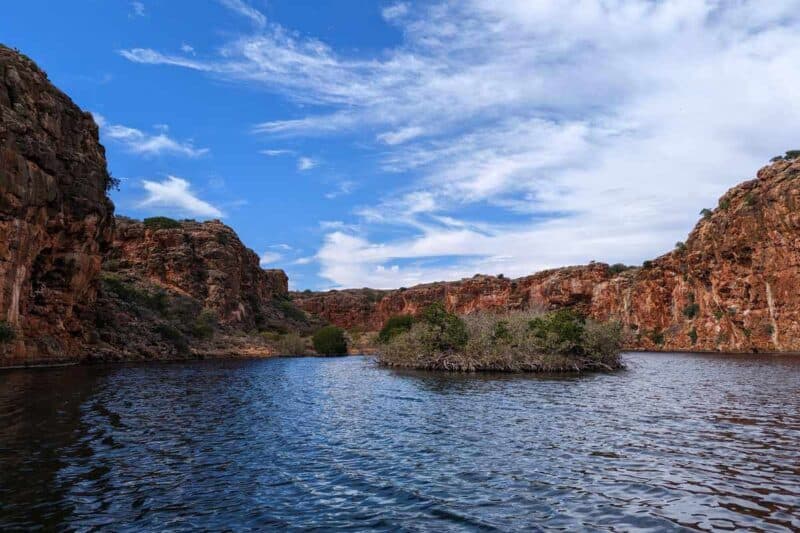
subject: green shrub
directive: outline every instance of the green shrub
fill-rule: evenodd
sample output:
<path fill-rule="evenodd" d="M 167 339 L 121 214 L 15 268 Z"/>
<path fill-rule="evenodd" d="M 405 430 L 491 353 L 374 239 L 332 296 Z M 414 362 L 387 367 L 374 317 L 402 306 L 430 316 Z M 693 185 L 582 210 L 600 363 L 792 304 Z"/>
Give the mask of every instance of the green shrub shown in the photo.
<path fill-rule="evenodd" d="M 745 196 L 744 198 L 746 205 L 751 206 L 751 207 L 756 205 L 757 203 L 757 199 L 755 195 L 751 192 L 748 192 Z"/>
<path fill-rule="evenodd" d="M 159 289 L 151 293 L 146 290 L 137 288 L 134 284 L 124 281 L 116 275 L 108 273 L 103 273 L 101 277 L 104 289 L 115 294 L 119 298 L 125 302 L 139 305 L 147 307 L 162 314 L 166 312 L 169 306 L 169 298 L 165 291 Z"/>
<path fill-rule="evenodd" d="M 688 336 L 689 336 L 692 343 L 692 345 L 696 344 L 698 336 L 695 328 L 694 327 L 689 331 Z"/>
<path fill-rule="evenodd" d="M 154 332 L 159 334 L 162 338 L 164 340 L 174 346 L 179 353 L 187 353 L 189 349 L 188 341 L 184 335 L 176 328 L 167 324 L 158 324 L 153 329 Z"/>
<path fill-rule="evenodd" d="M 713 212 L 713 211 L 707 208 L 705 208 L 700 211 L 700 215 L 704 217 L 702 218 L 708 218 L 712 216 Z"/>
<path fill-rule="evenodd" d="M 212 338 L 218 325 L 216 313 L 213 311 L 208 309 L 204 309 L 191 325 L 190 331 L 193 336 L 199 338 Z"/>
<path fill-rule="evenodd" d="M 644 267 L 642 268 L 648 269 L 652 267 L 653 265 L 653 261 L 649 260 L 644 260 L 642 266 Z"/>
<path fill-rule="evenodd" d="M 784 157 L 787 160 L 792 160 L 800 157 L 800 150 L 790 150 L 788 151 L 787 151 Z"/>
<path fill-rule="evenodd" d="M 150 217 L 143 220 L 144 227 L 148 229 L 156 230 L 163 229 L 169 229 L 180 228 L 181 226 L 180 222 L 171 218 L 167 217 L 159 216 L 154 217 Z"/>
<path fill-rule="evenodd" d="M 383 326 L 378 335 L 378 341 L 381 343 L 386 343 L 398 334 L 409 331 L 414 323 L 414 318 L 410 315 L 397 315 L 389 318 Z"/>
<path fill-rule="evenodd" d="M 447 311 L 442 303 L 437 302 L 427 307 L 423 312 L 421 318 L 429 328 L 431 335 L 431 339 L 434 349 L 446 351 L 463 347 L 467 341 L 467 335 L 466 326 L 463 320 L 456 315 Z"/>
<path fill-rule="evenodd" d="M 444 350 L 441 341 L 442 307 L 431 310 L 436 319 L 429 321 L 423 319 L 414 323 L 410 330 L 397 334 L 381 347 L 377 362 L 388 366 L 425 369 L 460 371 L 492 370 L 499 371 L 571 371 L 618 368 L 622 365 L 619 356 L 622 340 L 622 325 L 616 322 L 600 323 L 583 319 L 575 313 L 568 311 L 557 311 L 543 315 L 529 311 L 517 311 L 503 314 L 477 313 L 460 318 L 465 328 L 466 342 L 459 348 L 448 346 Z"/>
<path fill-rule="evenodd" d="M 296 333 L 290 333 L 279 337 L 277 344 L 277 349 L 280 355 L 304 355 L 306 352 L 306 341 Z"/>
<path fill-rule="evenodd" d="M 695 301 L 694 294 L 689 293 L 689 303 L 683 308 L 682 312 L 685 317 L 692 319 L 696 317 L 699 311 L 700 307 Z"/>
<path fill-rule="evenodd" d="M 286 318 L 299 322 L 307 322 L 307 317 L 306 313 L 295 305 L 290 301 L 286 299 L 276 299 L 277 306 Z"/>
<path fill-rule="evenodd" d="M 616 275 L 631 268 L 621 263 L 617 263 L 610 266 L 609 267 L 609 273 L 612 275 Z"/>
<path fill-rule="evenodd" d="M 656 328 L 651 332 L 649 336 L 652 342 L 657 345 L 663 345 L 665 341 L 665 338 L 663 333 L 660 329 Z"/>
<path fill-rule="evenodd" d="M 675 243 L 675 249 L 679 251 L 683 251 L 686 249 L 686 245 L 683 241 L 679 241 Z"/>
<path fill-rule="evenodd" d="M 713 314 L 714 314 L 715 319 L 719 320 L 724 316 L 724 312 L 721 310 L 720 309 L 716 309 Z"/>
<path fill-rule="evenodd" d="M 0 344 L 4 344 L 13 341 L 16 337 L 16 330 L 12 325 L 5 321 L 0 321 Z"/>
<path fill-rule="evenodd" d="M 344 330 L 338 327 L 332 326 L 325 326 L 314 334 L 312 340 L 315 351 L 322 355 L 347 355 L 347 342 L 344 334 Z"/>
<path fill-rule="evenodd" d="M 562 309 L 532 319 L 529 326 L 534 336 L 542 342 L 544 350 L 548 353 L 576 354 L 581 352 L 581 341 L 584 330 L 584 319 L 572 310 Z"/>
<path fill-rule="evenodd" d="M 105 189 L 107 193 L 113 190 L 119 191 L 121 182 L 119 178 L 114 177 L 109 171 L 107 177 L 105 184 Z"/>
<path fill-rule="evenodd" d="M 221 232 L 216 235 L 216 239 L 218 243 L 224 246 L 226 245 L 230 242 L 230 238 L 229 234 L 224 232 Z"/>
<path fill-rule="evenodd" d="M 721 198 L 719 202 L 719 208 L 724 210 L 729 208 L 730 204 L 730 200 L 727 198 Z"/>

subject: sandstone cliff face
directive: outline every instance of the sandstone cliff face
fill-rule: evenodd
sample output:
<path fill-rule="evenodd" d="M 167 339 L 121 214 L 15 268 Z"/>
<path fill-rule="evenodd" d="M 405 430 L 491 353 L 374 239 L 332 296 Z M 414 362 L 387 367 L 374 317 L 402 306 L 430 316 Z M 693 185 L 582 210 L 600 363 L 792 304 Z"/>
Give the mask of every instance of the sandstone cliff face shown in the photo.
<path fill-rule="evenodd" d="M 403 290 L 377 291 L 367 289 L 294 294 L 295 304 L 347 329 L 376 330 L 394 314 L 415 314 L 434 301 L 443 301 L 450 310 L 462 314 L 485 310 L 573 307 L 596 319 L 620 319 L 632 331 L 631 349 L 710 351 L 800 351 L 800 231 L 800 160 L 777 162 L 760 170 L 756 179 L 732 188 L 720 200 L 719 207 L 700 220 L 683 246 L 639 268 L 630 268 L 618 274 L 602 263 L 556 269 L 513 280 L 484 275 L 456 282 L 427 284 Z"/>
<path fill-rule="evenodd" d="M 206 308 L 214 311 L 221 322 L 247 329 L 255 328 L 268 310 L 268 304 L 277 298 L 285 298 L 288 294 L 288 278 L 282 270 L 264 270 L 259 265 L 259 258 L 253 251 L 245 247 L 231 228 L 216 220 L 207 222 L 182 221 L 177 228 L 155 229 L 147 228 L 142 222 L 121 217 L 117 219 L 113 246 L 105 265 L 107 270 L 126 272 L 139 279 L 147 280 L 173 292 L 196 299 Z"/>
<path fill-rule="evenodd" d="M 549 270 L 518 279 L 481 275 L 459 281 L 425 284 L 405 289 L 386 291 L 359 289 L 313 293 L 293 293 L 293 301 L 300 307 L 344 328 L 371 331 L 378 330 L 389 317 L 400 314 L 416 315 L 433 302 L 444 302 L 448 309 L 459 314 L 467 314 L 479 311 L 499 311 L 513 309 L 551 309 L 559 307 L 573 307 L 585 313 L 589 313 L 594 290 L 598 284 L 611 278 L 608 264 L 594 263 L 587 266 L 580 266 Z"/>
<path fill-rule="evenodd" d="M 0 366 L 33 361 L 51 362 L 75 357 L 88 336 L 82 317 L 95 299 L 102 256 L 111 240 L 113 225 L 113 205 L 105 195 L 109 183 L 104 150 L 98 140 L 98 130 L 90 114 L 82 112 L 68 97 L 52 86 L 43 72 L 29 58 L 0 45 L 0 319 L 16 331 L 15 339 L 0 344 Z"/>

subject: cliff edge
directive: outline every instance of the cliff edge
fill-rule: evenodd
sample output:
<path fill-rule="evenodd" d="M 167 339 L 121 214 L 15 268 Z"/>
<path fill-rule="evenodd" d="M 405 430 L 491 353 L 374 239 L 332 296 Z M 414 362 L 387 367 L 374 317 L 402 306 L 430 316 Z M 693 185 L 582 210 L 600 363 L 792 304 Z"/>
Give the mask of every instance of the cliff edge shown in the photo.
<path fill-rule="evenodd" d="M 102 257 L 111 242 L 113 227 L 113 205 L 105 193 L 112 181 L 107 171 L 104 148 L 99 143 L 97 127 L 91 115 L 78 108 L 67 96 L 52 85 L 45 74 L 31 60 L 0 44 L 0 315 L 4 340 L 0 345 L 0 359 L 4 366 L 32 361 L 53 362 L 78 357 L 89 336 L 84 320 L 96 298 Z"/>

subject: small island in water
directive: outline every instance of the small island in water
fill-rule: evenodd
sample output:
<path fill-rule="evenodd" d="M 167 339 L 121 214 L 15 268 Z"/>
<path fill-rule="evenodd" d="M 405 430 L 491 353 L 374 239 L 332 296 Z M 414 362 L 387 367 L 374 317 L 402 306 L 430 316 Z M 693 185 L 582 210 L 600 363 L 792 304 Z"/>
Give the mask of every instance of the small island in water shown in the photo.
<path fill-rule="evenodd" d="M 448 311 L 440 302 L 426 308 L 418 319 L 406 314 L 390 318 L 379 334 L 380 347 L 377 360 L 383 366 L 435 370 L 460 371 L 549 372 L 562 372 L 615 370 L 623 367 L 620 354 L 623 343 L 623 326 L 617 321 L 601 322 L 586 318 L 572 310 L 564 309 L 549 312 L 517 311 L 497 314 L 484 312 L 461 317 Z"/>

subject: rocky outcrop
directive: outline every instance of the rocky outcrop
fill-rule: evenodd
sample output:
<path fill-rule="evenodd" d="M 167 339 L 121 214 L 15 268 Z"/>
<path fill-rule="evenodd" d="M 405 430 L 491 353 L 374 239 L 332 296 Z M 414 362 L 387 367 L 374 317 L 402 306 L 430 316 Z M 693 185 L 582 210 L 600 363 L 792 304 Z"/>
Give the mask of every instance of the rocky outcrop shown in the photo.
<path fill-rule="evenodd" d="M 232 229 L 217 220 L 205 222 L 183 221 L 172 227 L 148 226 L 140 221 L 118 217 L 113 247 L 105 264 L 105 270 L 123 273 L 159 285 L 165 289 L 200 301 L 205 309 L 214 310 L 221 323 L 234 325 L 244 329 L 254 329 L 268 310 L 268 304 L 275 299 L 285 298 L 288 293 L 288 278 L 282 270 L 264 270 L 259 265 L 259 258 L 253 251 L 245 247 Z"/>
<path fill-rule="evenodd" d="M 415 314 L 434 301 L 443 301 L 450 310 L 462 314 L 488 310 L 575 308 L 594 319 L 619 319 L 631 329 L 631 349 L 710 351 L 800 351 L 800 220 L 800 160 L 780 160 L 760 170 L 757 178 L 730 189 L 720 200 L 717 209 L 707 211 L 682 246 L 638 268 L 614 269 L 602 263 L 551 270 L 513 280 L 491 276 L 479 276 L 455 282 L 434 283 L 389 292 L 366 289 L 294 294 L 294 301 L 301 307 L 347 329 L 374 331 L 394 314 Z"/>
<path fill-rule="evenodd" d="M 0 45 L 0 320 L 10 333 L 0 344 L 0 365 L 10 365 L 32 361 L 53 362 L 77 357 L 89 335 L 83 319 L 95 300 L 102 257 L 111 241 L 113 226 L 113 205 L 105 194 L 112 181 L 106 169 L 105 152 L 98 139 L 98 129 L 89 113 L 83 112 L 64 94 L 51 85 L 47 77 L 30 59 Z"/>
<path fill-rule="evenodd" d="M 161 217 L 140 221 L 118 216 L 113 245 L 103 264 L 101 293 L 96 306 L 97 342 L 89 357 L 104 361 L 220 357 L 265 356 L 277 353 L 283 335 L 290 332 L 309 334 L 321 325 L 292 304 L 288 296 L 287 277 L 283 270 L 261 270 L 257 255 L 243 245 L 233 230 L 218 220 L 205 222 L 177 221 Z"/>
<path fill-rule="evenodd" d="M 0 46 L 0 287 L 0 367 L 94 360 L 172 359 L 211 356 L 260 356 L 274 354 L 276 343 L 285 332 L 309 332 L 320 325 L 288 301 L 287 277 L 281 270 L 261 270 L 255 253 L 244 247 L 232 229 L 217 221 L 201 223 L 159 220 L 170 227 L 147 227 L 141 222 L 120 218 L 115 232 L 114 209 L 106 191 L 116 183 L 107 172 L 104 149 L 98 139 L 98 129 L 91 115 L 80 110 L 69 98 L 55 88 L 32 61 L 13 50 Z"/>

